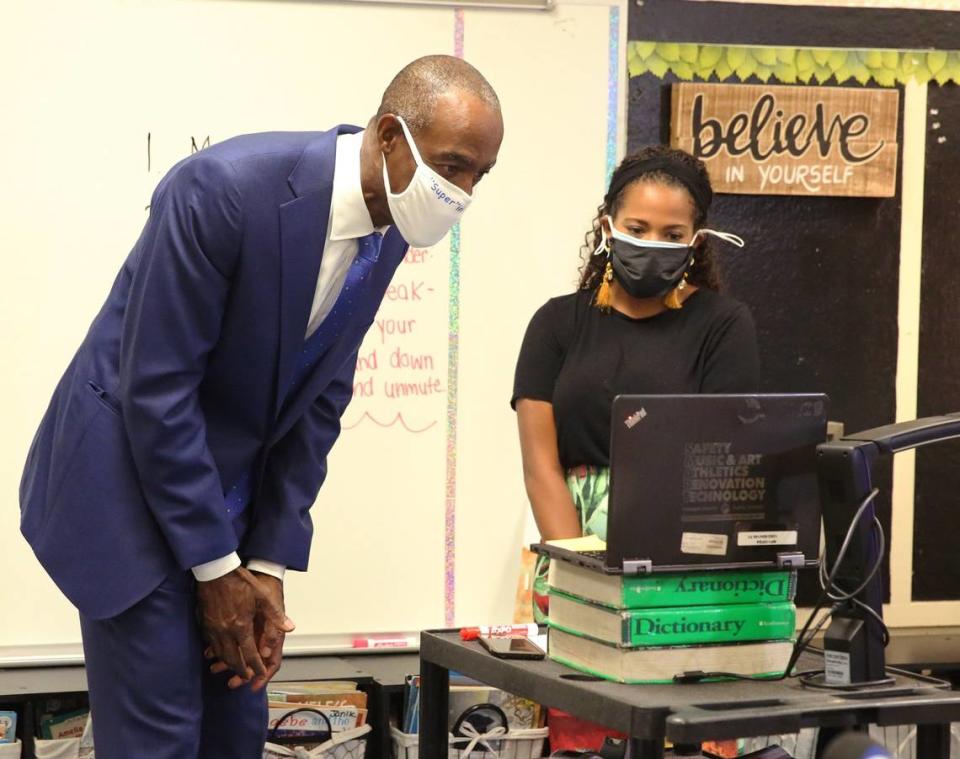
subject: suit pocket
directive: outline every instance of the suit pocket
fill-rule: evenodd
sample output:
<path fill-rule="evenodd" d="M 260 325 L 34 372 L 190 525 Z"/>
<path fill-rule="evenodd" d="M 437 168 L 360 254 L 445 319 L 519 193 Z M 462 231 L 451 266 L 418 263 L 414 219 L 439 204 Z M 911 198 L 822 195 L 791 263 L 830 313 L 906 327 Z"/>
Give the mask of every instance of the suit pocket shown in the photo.
<path fill-rule="evenodd" d="M 90 380 L 87 383 L 87 388 L 92 392 L 102 405 L 114 414 L 121 415 L 121 409 L 119 401 L 111 395 L 94 381 Z"/>
<path fill-rule="evenodd" d="M 82 429 L 64 430 L 64 440 L 72 438 L 76 440 L 67 457 L 61 460 L 57 485 L 50 499 L 44 526 L 64 508 L 72 512 L 81 512 L 94 519 L 96 512 L 119 500 L 142 502 L 142 497 L 118 402 L 94 381 L 88 381 L 72 395 L 71 421 L 75 424 L 84 419 Z"/>

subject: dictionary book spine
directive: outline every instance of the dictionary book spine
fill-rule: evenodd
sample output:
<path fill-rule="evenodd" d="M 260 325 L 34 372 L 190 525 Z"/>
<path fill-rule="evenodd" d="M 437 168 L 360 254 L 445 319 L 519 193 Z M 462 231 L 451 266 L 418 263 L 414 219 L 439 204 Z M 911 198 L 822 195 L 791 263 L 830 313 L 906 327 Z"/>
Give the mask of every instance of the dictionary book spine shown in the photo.
<path fill-rule="evenodd" d="M 658 573 L 635 576 L 610 575 L 566 561 L 555 560 L 550 563 L 549 582 L 553 590 L 619 609 L 654 608 L 676 606 L 707 606 L 725 604 L 770 603 L 794 600 L 796 587 L 796 572 L 792 570 L 748 570 L 692 571 L 680 573 Z"/>
<path fill-rule="evenodd" d="M 772 603 L 793 601 L 796 588 L 796 572 L 792 570 L 731 570 L 725 571 L 673 573 L 640 577 L 627 577 L 623 579 L 622 602 L 625 609 L 698 605 L 707 606 L 730 604 Z"/>
<path fill-rule="evenodd" d="M 672 607 L 619 611 L 557 593 L 551 593 L 549 625 L 568 633 L 585 636 L 624 647 L 668 646 L 792 639 L 795 630 L 796 616 L 794 604 L 790 602 L 689 607 Z"/>

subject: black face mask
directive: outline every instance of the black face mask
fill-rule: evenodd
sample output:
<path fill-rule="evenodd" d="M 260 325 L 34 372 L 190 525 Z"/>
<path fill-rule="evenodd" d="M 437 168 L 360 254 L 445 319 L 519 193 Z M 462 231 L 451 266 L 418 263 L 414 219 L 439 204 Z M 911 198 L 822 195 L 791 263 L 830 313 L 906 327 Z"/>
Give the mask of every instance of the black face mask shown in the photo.
<path fill-rule="evenodd" d="M 678 285 L 691 265 L 694 250 L 688 245 L 649 244 L 642 241 L 630 242 L 615 237 L 610 240 L 612 270 L 618 281 L 627 293 L 635 298 L 646 298 L 662 296 Z"/>

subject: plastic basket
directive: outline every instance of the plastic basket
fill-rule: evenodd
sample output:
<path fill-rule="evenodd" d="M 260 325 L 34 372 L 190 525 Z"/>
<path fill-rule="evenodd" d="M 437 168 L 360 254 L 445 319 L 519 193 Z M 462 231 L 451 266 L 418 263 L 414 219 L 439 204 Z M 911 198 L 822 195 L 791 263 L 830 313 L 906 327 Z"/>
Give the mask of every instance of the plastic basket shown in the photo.
<path fill-rule="evenodd" d="M 37 739 L 34 744 L 36 759 L 94 759 L 95 755 L 93 748 L 81 747 L 81 738 L 65 738 L 50 740 Z"/>
<path fill-rule="evenodd" d="M 266 743 L 263 754 L 263 759 L 287 759 L 292 757 L 296 759 L 364 759 L 366 747 L 366 737 L 372 727 L 368 724 L 353 729 L 335 733 L 329 740 L 311 749 L 295 746 L 282 746 L 270 743 Z"/>
<path fill-rule="evenodd" d="M 549 733 L 549 728 L 518 729 L 507 733 L 497 732 L 472 738 L 456 738 L 449 734 L 449 759 L 537 759 L 543 756 L 544 745 Z M 392 753 L 394 759 L 418 759 L 419 734 L 405 734 L 395 727 L 391 727 Z"/>

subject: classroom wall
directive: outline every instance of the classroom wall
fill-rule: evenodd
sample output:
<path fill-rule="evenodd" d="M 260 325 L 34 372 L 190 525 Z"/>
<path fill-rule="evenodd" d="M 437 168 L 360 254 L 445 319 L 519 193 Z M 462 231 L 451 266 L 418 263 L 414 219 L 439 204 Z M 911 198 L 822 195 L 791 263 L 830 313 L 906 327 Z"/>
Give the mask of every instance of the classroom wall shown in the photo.
<path fill-rule="evenodd" d="M 271 129 L 322 129 L 342 121 L 365 122 L 388 79 L 403 64 L 424 52 L 461 52 L 486 73 L 502 97 L 507 133 L 497 168 L 484 183 L 458 234 L 401 267 L 397 282 L 426 281 L 437 296 L 416 305 L 396 299 L 384 304 L 383 319 L 418 320 L 417 334 L 391 342 L 373 331 L 360 355 L 379 349 L 381 361 L 397 348 L 429 358 L 442 392 L 419 399 L 358 398 L 345 417 L 345 433 L 330 459 L 330 475 L 315 510 L 318 526 L 311 572 L 290 577 L 287 598 L 301 636 L 508 620 L 526 517 L 514 417 L 508 406 L 514 359 L 528 318 L 545 299 L 573 288 L 579 242 L 603 191 L 606 172 L 624 145 L 626 2 L 562 2 L 551 12 L 449 9 L 257 0 L 92 0 L 86 3 L 13 1 L 0 9 L 0 167 L 0 261 L 4 274 L 0 312 L 5 428 L 0 447 L 0 575 L 9 581 L 0 622 L 0 646 L 79 641 L 75 613 L 46 578 L 18 533 L 17 491 L 22 461 L 49 396 L 143 223 L 151 189 L 166 169 L 195 147 L 239 133 Z M 917 414 L 924 172 L 919 163 L 929 125 L 926 86 L 907 86 L 904 92 L 904 170 L 897 322 L 896 417 L 901 420 Z M 894 462 L 890 621 L 896 625 L 958 623 L 958 603 L 912 603 L 914 458 L 906 453 Z M 378 384 L 410 377 L 381 367 L 357 374 Z M 946 9 L 960 4 L 922 2 L 897 5 Z M 928 333 L 937 325 L 935 309 L 923 316 Z M 857 6 L 868 3 L 833 0 L 823 4 Z M 929 383 L 929 398 L 942 391 Z"/>
<path fill-rule="evenodd" d="M 3 295 L 0 302 L 5 427 L 0 442 L 0 572 L 7 585 L 0 621 L 0 646 L 79 641 L 77 616 L 44 574 L 19 534 L 17 491 L 26 449 L 56 383 L 143 224 L 152 188 L 170 165 L 204 143 L 251 131 L 323 129 L 344 121 L 363 124 L 376 109 L 383 87 L 402 65 L 423 53 L 461 53 L 485 73 L 501 96 L 507 130 L 497 168 L 485 181 L 457 236 L 401 266 L 395 283 L 424 282 L 436 292 L 416 304 L 394 298 L 380 316 L 418 323 L 414 336 L 389 340 L 373 330 L 360 355 L 380 349 L 380 366 L 357 374 L 382 384 L 416 377 L 382 368 L 395 348 L 426 357 L 442 391 L 416 399 L 361 398 L 347 411 L 342 439 L 330 458 L 330 475 L 314 511 L 317 527 L 310 573 L 290 576 L 286 596 L 300 636 L 504 621 L 511 619 L 521 537 L 526 513 L 514 416 L 508 405 L 515 357 L 528 318 L 546 298 L 573 289 L 580 242 L 603 192 L 611 124 L 609 53 L 620 5 L 588 2 L 562 3 L 552 12 L 473 10 L 255 0 L 110 0 L 33 2 L 18 0 L 0 8 L 0 167 L 0 245 Z"/>

